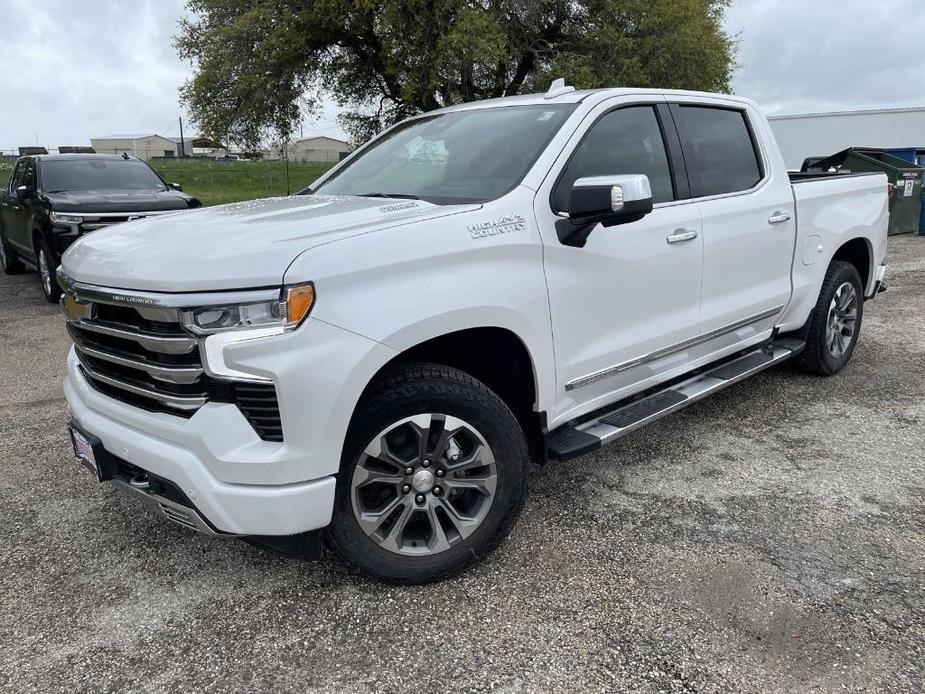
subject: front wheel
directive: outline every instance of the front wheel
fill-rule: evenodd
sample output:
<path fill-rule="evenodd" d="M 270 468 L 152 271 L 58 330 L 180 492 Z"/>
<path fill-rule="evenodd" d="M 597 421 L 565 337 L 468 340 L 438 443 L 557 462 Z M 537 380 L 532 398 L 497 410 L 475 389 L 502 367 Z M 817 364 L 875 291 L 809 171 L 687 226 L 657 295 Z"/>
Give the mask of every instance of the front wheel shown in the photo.
<path fill-rule="evenodd" d="M 398 368 L 379 381 L 360 405 L 349 431 L 338 479 L 333 519 L 328 531 L 329 541 L 342 557 L 376 579 L 399 583 L 421 583 L 439 580 L 462 571 L 489 553 L 509 534 L 526 497 L 527 447 L 518 422 L 503 401 L 484 385 L 461 371 L 439 365 L 419 364 Z"/>
<path fill-rule="evenodd" d="M 43 239 L 37 243 L 37 267 L 44 296 L 49 303 L 56 303 L 60 300 L 62 293 L 55 276 L 56 267 L 53 260 L 53 255 L 46 241 Z"/>
<path fill-rule="evenodd" d="M 819 375 L 833 375 L 842 369 L 850 360 L 859 336 L 863 314 L 863 289 L 861 279 L 856 268 L 850 263 L 834 260 L 827 270 L 817 302 L 806 326 L 806 347 L 797 359 L 796 364 L 802 371 Z"/>

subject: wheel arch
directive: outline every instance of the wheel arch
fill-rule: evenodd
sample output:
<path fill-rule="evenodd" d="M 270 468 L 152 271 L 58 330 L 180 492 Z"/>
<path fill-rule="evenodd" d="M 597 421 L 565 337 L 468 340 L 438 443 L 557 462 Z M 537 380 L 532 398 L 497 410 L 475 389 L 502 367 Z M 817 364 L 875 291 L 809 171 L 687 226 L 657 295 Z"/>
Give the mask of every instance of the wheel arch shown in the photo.
<path fill-rule="evenodd" d="M 865 237 L 856 237 L 841 244 L 832 257 L 830 262 L 841 261 L 850 263 L 857 269 L 862 281 L 862 286 L 865 296 L 870 290 L 870 282 L 874 274 L 873 261 L 874 255 L 871 241 Z"/>
<path fill-rule="evenodd" d="M 357 403 L 357 408 L 370 389 L 390 370 L 411 363 L 432 363 L 459 369 L 483 383 L 500 397 L 516 416 L 526 438 L 532 459 L 539 462 L 545 461 L 545 412 L 538 412 L 538 385 L 536 364 L 525 342 L 511 329 L 495 326 L 466 327 L 425 339 L 405 348 L 378 369 L 366 386 Z"/>

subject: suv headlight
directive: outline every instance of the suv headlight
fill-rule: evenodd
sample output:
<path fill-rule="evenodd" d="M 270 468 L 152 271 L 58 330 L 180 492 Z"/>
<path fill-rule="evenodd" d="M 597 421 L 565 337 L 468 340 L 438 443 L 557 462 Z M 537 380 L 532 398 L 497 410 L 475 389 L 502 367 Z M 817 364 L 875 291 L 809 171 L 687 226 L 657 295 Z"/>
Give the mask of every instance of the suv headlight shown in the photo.
<path fill-rule="evenodd" d="M 181 311 L 180 316 L 181 322 L 187 330 L 199 335 L 209 335 L 234 331 L 260 330 L 261 335 L 283 333 L 298 327 L 309 313 L 313 305 L 315 296 L 313 283 L 283 287 L 280 299 L 260 302 L 223 306 L 211 306 Z M 275 329 L 272 333 L 265 329 Z"/>
<path fill-rule="evenodd" d="M 52 210 L 49 214 L 49 218 L 52 223 L 63 224 L 80 224 L 83 222 L 83 218 L 78 215 L 57 213 Z"/>

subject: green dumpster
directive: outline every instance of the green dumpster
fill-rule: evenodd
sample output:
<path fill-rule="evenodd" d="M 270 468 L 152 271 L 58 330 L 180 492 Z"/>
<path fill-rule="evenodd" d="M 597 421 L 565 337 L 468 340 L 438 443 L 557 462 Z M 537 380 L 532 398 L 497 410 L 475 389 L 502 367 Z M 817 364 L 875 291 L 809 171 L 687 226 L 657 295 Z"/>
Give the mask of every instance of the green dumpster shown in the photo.
<path fill-rule="evenodd" d="M 886 174 L 890 182 L 894 186 L 889 208 L 890 214 L 889 235 L 918 231 L 922 206 L 924 169 L 909 162 L 879 150 L 867 148 L 850 148 L 812 164 L 815 170 L 827 170 L 833 167 L 842 172 L 881 172 Z"/>

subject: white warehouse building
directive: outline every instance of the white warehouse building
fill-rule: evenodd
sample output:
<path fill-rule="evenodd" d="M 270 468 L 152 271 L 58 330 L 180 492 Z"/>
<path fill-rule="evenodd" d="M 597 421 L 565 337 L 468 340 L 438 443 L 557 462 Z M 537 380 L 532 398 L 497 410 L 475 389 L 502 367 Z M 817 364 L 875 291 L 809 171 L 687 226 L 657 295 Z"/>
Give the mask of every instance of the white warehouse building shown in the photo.
<path fill-rule="evenodd" d="M 155 134 L 118 134 L 91 138 L 91 144 L 97 153 L 114 154 L 126 153 L 146 161 L 153 157 L 175 157 L 178 153 L 178 141 Z"/>
<path fill-rule="evenodd" d="M 780 146 L 787 168 L 798 170 L 806 158 L 831 155 L 850 147 L 895 148 L 925 148 L 925 107 L 863 110 L 774 116 L 769 116 L 770 125 Z"/>
<path fill-rule="evenodd" d="M 327 136 L 314 136 L 290 141 L 288 148 L 288 156 L 291 161 L 320 162 L 336 162 L 340 160 L 343 154 L 352 151 L 348 142 Z M 271 148 L 264 151 L 264 159 L 278 159 L 282 158 L 281 148 Z"/>

